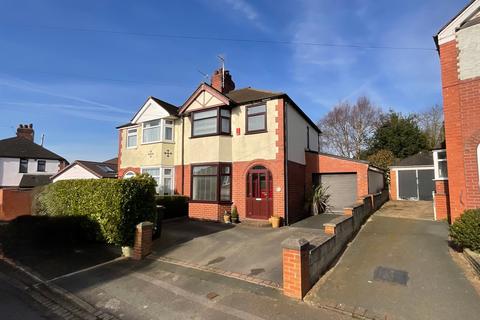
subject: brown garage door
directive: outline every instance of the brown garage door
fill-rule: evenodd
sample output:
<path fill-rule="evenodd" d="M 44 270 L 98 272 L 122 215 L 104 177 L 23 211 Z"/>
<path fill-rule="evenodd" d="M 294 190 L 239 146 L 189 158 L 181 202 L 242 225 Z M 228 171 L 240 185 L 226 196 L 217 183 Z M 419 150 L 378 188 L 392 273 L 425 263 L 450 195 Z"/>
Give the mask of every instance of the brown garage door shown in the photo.
<path fill-rule="evenodd" d="M 343 208 L 350 206 L 356 202 L 357 196 L 357 177 L 355 173 L 347 173 L 343 174 L 320 174 L 320 182 L 324 185 L 328 187 L 328 192 L 330 195 L 330 203 L 333 212 L 343 212 Z"/>

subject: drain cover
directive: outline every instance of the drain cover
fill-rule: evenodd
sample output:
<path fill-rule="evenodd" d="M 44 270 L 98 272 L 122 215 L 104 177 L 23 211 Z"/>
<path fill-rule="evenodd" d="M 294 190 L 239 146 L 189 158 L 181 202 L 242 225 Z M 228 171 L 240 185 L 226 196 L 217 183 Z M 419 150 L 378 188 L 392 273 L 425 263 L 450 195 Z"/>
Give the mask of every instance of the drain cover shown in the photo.
<path fill-rule="evenodd" d="M 408 272 L 380 266 L 375 269 L 374 274 L 374 280 L 377 281 L 383 281 L 402 285 L 406 286 L 409 279 L 408 274 Z"/>

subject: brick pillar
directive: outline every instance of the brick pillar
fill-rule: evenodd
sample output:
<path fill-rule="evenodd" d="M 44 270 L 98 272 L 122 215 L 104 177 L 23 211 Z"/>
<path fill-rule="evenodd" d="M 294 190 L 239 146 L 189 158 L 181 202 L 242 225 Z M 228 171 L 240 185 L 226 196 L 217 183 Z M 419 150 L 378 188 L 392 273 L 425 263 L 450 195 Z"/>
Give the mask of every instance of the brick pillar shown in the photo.
<path fill-rule="evenodd" d="M 346 215 L 351 216 L 353 215 L 353 208 L 344 208 L 344 213 L 342 214 Z"/>
<path fill-rule="evenodd" d="M 335 235 L 336 233 L 336 224 L 334 223 L 324 223 L 323 226 L 324 226 L 324 230 L 325 234 L 330 235 Z"/>
<path fill-rule="evenodd" d="M 152 242 L 153 226 L 152 222 L 142 222 L 137 225 L 135 234 L 134 251 L 132 257 L 135 260 L 140 260 L 142 259 L 151 253 Z"/>
<path fill-rule="evenodd" d="M 303 238 L 301 239 L 290 238 L 282 242 L 283 254 L 283 289 L 284 295 L 301 300 L 306 294 L 311 287 L 309 275 L 309 242 Z"/>

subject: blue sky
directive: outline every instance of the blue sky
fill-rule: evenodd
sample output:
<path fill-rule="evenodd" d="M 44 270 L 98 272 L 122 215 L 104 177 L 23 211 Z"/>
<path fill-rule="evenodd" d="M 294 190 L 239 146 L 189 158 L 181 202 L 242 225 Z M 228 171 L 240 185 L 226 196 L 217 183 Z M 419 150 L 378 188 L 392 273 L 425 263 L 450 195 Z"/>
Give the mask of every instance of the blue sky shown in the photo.
<path fill-rule="evenodd" d="M 223 54 L 238 88 L 249 86 L 288 93 L 315 122 L 340 100 L 354 100 L 360 95 L 368 95 L 378 107 L 405 112 L 419 111 L 435 104 L 442 104 L 438 53 L 431 50 L 377 50 L 361 48 L 344 48 L 294 44 L 302 42 L 349 45 L 435 48 L 431 36 L 469 1 L 446 0 L 410 0 L 396 1 L 350 0 L 259 1 L 247 0 L 136 1 L 92 0 L 76 1 L 0 0 L 0 139 L 13 136 L 18 123 L 34 123 L 37 141 L 45 134 L 45 146 L 68 159 L 105 160 L 117 154 L 118 136 L 115 126 L 128 122 L 147 97 L 152 95 L 178 105 L 183 103 L 203 79 L 198 70 L 210 74 L 218 65 L 217 54 Z M 283 41 L 290 43 L 282 44 L 203 40 L 141 35 L 147 34 Z M 114 31 L 119 33 L 85 31 L 86 29 Z"/>

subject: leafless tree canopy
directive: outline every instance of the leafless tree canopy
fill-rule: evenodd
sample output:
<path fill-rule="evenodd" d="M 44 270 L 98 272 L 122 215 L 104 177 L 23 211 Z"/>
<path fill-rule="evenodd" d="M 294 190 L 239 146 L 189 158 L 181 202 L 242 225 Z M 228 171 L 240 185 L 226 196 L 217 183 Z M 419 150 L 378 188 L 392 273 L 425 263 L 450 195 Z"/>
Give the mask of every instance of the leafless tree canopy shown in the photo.
<path fill-rule="evenodd" d="M 443 110 L 442 106 L 436 105 L 424 112 L 417 115 L 419 125 L 422 130 L 425 134 L 427 138 L 428 148 L 434 148 L 443 142 L 444 138 L 444 132 L 443 125 L 444 119 L 443 114 Z"/>
<path fill-rule="evenodd" d="M 380 121 L 382 110 L 374 106 L 367 97 L 360 97 L 353 106 L 348 102 L 341 102 L 337 105 L 319 121 L 319 125 L 322 131 L 322 151 L 329 152 L 346 157 L 359 158 L 361 154 L 367 147 L 368 139 L 372 136 Z"/>

